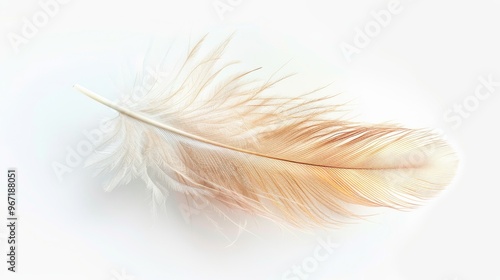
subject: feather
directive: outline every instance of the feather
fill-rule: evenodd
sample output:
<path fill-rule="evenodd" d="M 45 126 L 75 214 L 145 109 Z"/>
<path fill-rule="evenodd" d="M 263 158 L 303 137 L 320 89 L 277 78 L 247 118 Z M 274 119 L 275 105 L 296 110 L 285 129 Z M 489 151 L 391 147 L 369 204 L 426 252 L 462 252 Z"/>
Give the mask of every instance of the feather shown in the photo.
<path fill-rule="evenodd" d="M 103 104 L 119 112 L 119 116 L 112 120 L 113 129 L 88 163 L 105 172 L 115 172 L 105 190 L 110 190 L 135 178 L 142 179 L 158 204 L 163 204 L 169 189 L 183 193 L 191 198 L 202 197 L 214 204 L 234 210 L 240 210 L 299 227 L 310 227 L 336 225 L 346 218 L 360 217 L 354 210 L 354 206 L 386 207 L 404 210 L 416 207 L 442 190 L 452 180 L 457 164 L 457 159 L 451 147 L 436 134 L 428 130 L 406 128 L 390 124 L 368 124 L 329 118 L 329 114 L 338 110 L 338 106 L 324 106 L 327 98 L 314 96 L 315 91 L 293 98 L 279 98 L 265 95 L 268 90 L 288 77 L 263 81 L 249 79 L 251 74 L 260 68 L 241 71 L 231 69 L 236 63 L 223 63 L 222 56 L 231 38 L 209 51 L 206 55 L 200 55 L 205 36 L 191 48 L 181 66 L 164 81 L 158 81 L 139 99 L 129 98 L 121 104 L 116 104 L 79 85 L 75 85 L 76 89 Z"/>

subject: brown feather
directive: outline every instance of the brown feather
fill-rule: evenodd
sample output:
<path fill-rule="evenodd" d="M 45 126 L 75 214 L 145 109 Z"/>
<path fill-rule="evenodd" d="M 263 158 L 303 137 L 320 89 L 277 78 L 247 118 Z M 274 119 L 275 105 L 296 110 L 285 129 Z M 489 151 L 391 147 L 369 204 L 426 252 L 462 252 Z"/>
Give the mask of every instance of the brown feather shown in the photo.
<path fill-rule="evenodd" d="M 409 210 L 435 195 L 447 185 L 453 177 L 457 163 L 456 156 L 450 146 L 431 131 L 404 128 L 394 125 L 373 125 L 328 118 L 331 113 L 338 110 L 339 106 L 327 106 L 329 97 L 315 97 L 316 90 L 298 97 L 282 98 L 266 96 L 267 91 L 290 76 L 261 82 L 248 79 L 257 69 L 226 74 L 235 63 L 221 63 L 221 58 L 230 38 L 204 56 L 198 58 L 205 36 L 192 49 L 174 77 L 167 82 L 158 83 L 140 102 L 118 106 L 79 86 L 78 89 L 102 103 L 115 109 L 121 113 L 109 142 L 119 142 L 120 150 L 92 160 L 105 166 L 113 159 L 120 161 L 111 168 L 123 174 L 133 172 L 130 176 L 143 178 L 148 185 L 162 193 L 167 185 L 190 196 L 203 196 L 214 203 L 303 227 L 337 224 L 345 218 L 358 217 L 352 206 L 386 207 Z M 119 177 L 112 185 L 124 183 Z"/>

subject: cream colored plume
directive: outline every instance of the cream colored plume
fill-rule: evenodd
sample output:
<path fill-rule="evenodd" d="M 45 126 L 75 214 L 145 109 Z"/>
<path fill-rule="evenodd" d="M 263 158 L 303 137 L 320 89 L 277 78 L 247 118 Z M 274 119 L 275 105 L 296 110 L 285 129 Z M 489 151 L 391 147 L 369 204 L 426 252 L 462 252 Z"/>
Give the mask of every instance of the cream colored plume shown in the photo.
<path fill-rule="evenodd" d="M 162 203 L 168 189 L 179 191 L 190 197 L 202 196 L 215 205 L 222 205 L 228 209 L 240 210 L 300 227 L 309 227 L 335 225 L 346 218 L 358 217 L 353 206 L 384 207 L 407 209 L 417 206 L 443 189 L 453 177 L 457 163 L 455 154 L 448 144 L 430 131 L 409 129 L 393 125 L 366 124 L 327 118 L 337 107 L 324 106 L 324 99 L 307 94 L 292 98 L 264 96 L 270 88 L 283 80 L 256 81 L 250 78 L 256 69 L 234 72 L 235 63 L 224 63 L 221 58 L 230 39 L 201 55 L 205 36 L 189 51 L 179 70 L 167 79 L 158 83 L 138 100 L 129 100 L 121 106 L 108 101 L 82 86 L 74 85 L 78 90 L 119 112 L 119 116 L 113 120 L 113 130 L 89 162 L 100 169 L 114 174 L 106 188 L 110 190 L 139 177 L 153 193 L 157 203 Z"/>

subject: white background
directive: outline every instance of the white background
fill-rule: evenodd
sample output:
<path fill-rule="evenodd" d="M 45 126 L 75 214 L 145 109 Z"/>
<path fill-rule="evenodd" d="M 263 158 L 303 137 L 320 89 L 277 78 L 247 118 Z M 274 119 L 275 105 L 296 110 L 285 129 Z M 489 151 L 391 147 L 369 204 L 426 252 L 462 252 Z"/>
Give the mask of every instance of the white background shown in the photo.
<path fill-rule="evenodd" d="M 6 226 L 0 227 L 1 279 L 282 279 L 289 269 L 311 259 L 319 238 L 335 240 L 340 246 L 307 275 L 307 279 L 448 280 L 497 279 L 500 247 L 498 162 L 500 135 L 498 131 L 500 86 L 494 87 L 489 97 L 479 100 L 473 95 L 481 77 L 492 75 L 493 80 L 500 81 L 499 5 L 492 1 L 457 1 L 401 0 L 387 25 L 379 29 L 349 62 L 340 47 L 344 43 L 353 45 L 357 31 L 375 22 L 372 12 L 386 11 L 390 1 L 172 1 L 61 1 L 45 24 L 43 18 L 45 0 L 0 1 L 0 170 L 16 166 L 19 177 L 18 274 L 6 272 Z M 264 66 L 264 73 L 271 73 L 290 60 L 284 70 L 299 73 L 295 81 L 306 88 L 334 81 L 330 91 L 352 101 L 354 115 L 365 121 L 395 121 L 411 127 L 428 127 L 441 129 L 460 155 L 460 168 L 455 180 L 441 195 L 418 210 L 408 213 L 385 212 L 368 220 L 334 230 L 307 233 L 286 231 L 260 221 L 254 226 L 257 236 L 245 233 L 232 245 L 212 228 L 186 223 L 173 196 L 168 199 L 168 215 L 155 222 L 151 220 L 147 196 L 139 181 L 106 194 L 101 188 L 103 177 L 91 177 L 92 171 L 79 165 L 59 180 L 52 166 L 54 162 L 64 163 L 69 150 L 85 139 L 83 132 L 99 127 L 99 121 L 115 113 L 72 90 L 73 83 L 80 83 L 111 99 L 119 97 L 115 84 L 136 70 L 133 64 L 148 52 L 148 46 L 166 46 L 171 43 L 189 43 L 207 32 L 216 37 L 238 31 L 227 55 L 250 66 Z M 458 123 L 446 119 L 445 114 L 464 101 L 470 110 Z M 38 29 L 27 38 L 21 33 L 27 22 L 35 22 Z M 6 218 L 6 190 L 2 188 L 0 219 Z M 230 10 L 218 11 L 213 4 L 225 4 Z M 16 35 L 26 39 L 18 44 L 11 42 Z"/>

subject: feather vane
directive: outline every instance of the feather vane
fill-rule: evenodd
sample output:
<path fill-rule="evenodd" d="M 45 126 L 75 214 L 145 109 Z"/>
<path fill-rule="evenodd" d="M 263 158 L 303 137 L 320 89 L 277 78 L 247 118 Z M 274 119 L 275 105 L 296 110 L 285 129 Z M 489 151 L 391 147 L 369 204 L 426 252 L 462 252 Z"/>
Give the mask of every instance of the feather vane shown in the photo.
<path fill-rule="evenodd" d="M 338 119 L 328 119 L 328 115 L 339 107 L 325 107 L 326 97 L 314 97 L 315 91 L 292 98 L 273 98 L 264 94 L 287 77 L 262 81 L 250 79 L 251 74 L 259 69 L 229 72 L 237 63 L 221 63 L 221 58 L 229 42 L 230 38 L 204 55 L 200 55 L 205 36 L 189 51 L 179 70 L 171 75 L 167 81 L 155 84 L 140 100 L 127 99 L 123 105 L 115 104 L 76 84 L 77 89 L 101 103 L 118 111 L 120 115 L 113 120 L 113 129 L 88 163 L 105 172 L 116 172 L 105 189 L 109 190 L 139 177 L 153 193 L 156 203 L 162 204 L 169 188 L 192 197 L 202 196 L 213 203 L 302 227 L 336 225 L 345 218 L 358 217 L 351 205 L 405 209 L 416 207 L 442 190 L 453 178 L 457 163 L 455 153 L 447 143 L 431 131 L 410 129 L 388 124 L 380 125 L 359 123 Z"/>

